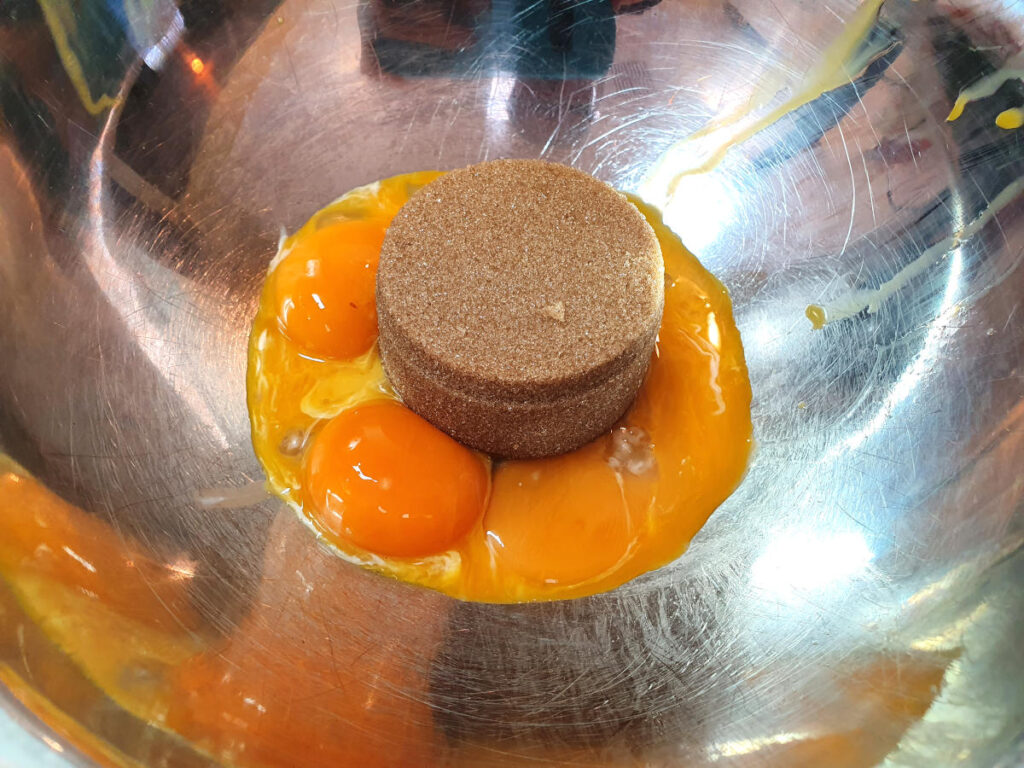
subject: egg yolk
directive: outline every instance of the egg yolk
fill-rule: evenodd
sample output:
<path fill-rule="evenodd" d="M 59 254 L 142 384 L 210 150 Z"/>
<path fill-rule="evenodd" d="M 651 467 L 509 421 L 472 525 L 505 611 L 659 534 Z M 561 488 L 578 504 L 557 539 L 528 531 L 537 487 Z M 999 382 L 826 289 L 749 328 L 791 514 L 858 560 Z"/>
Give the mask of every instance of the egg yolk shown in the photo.
<path fill-rule="evenodd" d="M 298 238 L 287 255 L 274 271 L 274 295 L 279 326 L 286 336 L 308 354 L 323 359 L 343 359 L 357 356 L 370 349 L 377 337 L 377 322 L 375 302 L 375 281 L 377 265 L 385 229 L 378 221 L 343 221 L 330 223 Z"/>
<path fill-rule="evenodd" d="M 490 548 L 502 562 L 525 578 L 541 583 L 575 585 L 597 577 L 612 569 L 627 555 L 641 528 L 652 493 L 653 478 L 626 477 L 604 460 L 605 440 L 598 440 L 574 452 L 554 458 L 503 463 L 495 470 L 493 495 L 484 522 Z"/>
<path fill-rule="evenodd" d="M 331 533 L 377 555 L 401 557 L 423 556 L 444 551 L 458 541 L 481 515 L 488 496 L 489 469 L 481 458 L 396 401 L 379 401 L 348 410 L 331 420 L 315 437 L 306 460 L 306 488 L 315 510 L 316 522 Z"/>

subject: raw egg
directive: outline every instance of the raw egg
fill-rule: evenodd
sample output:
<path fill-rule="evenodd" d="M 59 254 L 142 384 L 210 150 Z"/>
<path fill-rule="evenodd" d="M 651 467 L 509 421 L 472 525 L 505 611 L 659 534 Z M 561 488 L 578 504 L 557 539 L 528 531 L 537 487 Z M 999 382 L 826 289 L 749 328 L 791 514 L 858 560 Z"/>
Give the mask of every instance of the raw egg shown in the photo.
<path fill-rule="evenodd" d="M 350 358 L 365 352 L 373 345 L 377 335 L 375 300 L 375 274 L 384 232 L 378 221 L 338 221 L 317 229 L 297 241 L 277 266 L 273 274 L 275 304 L 281 332 L 304 351 L 318 358 Z"/>
<path fill-rule="evenodd" d="M 653 489 L 653 478 L 624 474 L 605 460 L 603 441 L 597 441 L 573 453 L 547 459 L 505 462 L 495 470 L 494 498 L 485 518 L 486 535 L 500 565 L 538 583 L 574 585 L 586 582 L 611 571 L 629 554 L 645 521 Z"/>
<path fill-rule="evenodd" d="M 481 515 L 487 496 L 489 468 L 483 460 L 401 404 L 391 401 L 382 401 L 348 409 L 327 423 L 314 439 L 305 462 L 305 484 L 318 520 L 335 535 L 373 553 L 404 557 L 429 555 L 451 548 Z"/>
<path fill-rule="evenodd" d="M 750 388 L 741 342 L 726 290 L 663 224 L 657 212 L 631 197 L 658 235 L 666 266 L 665 309 L 656 352 L 636 402 L 613 430 L 574 452 L 545 459 L 494 462 L 455 441 L 402 405 L 384 375 L 375 343 L 374 268 L 387 225 L 411 194 L 441 174 L 426 172 L 395 177 L 354 190 L 315 214 L 299 231 L 284 240 L 268 276 L 249 342 L 248 399 L 254 447 L 272 489 L 346 560 L 467 600 L 509 602 L 570 598 L 607 590 L 678 557 L 714 510 L 741 481 L 751 449 Z"/>

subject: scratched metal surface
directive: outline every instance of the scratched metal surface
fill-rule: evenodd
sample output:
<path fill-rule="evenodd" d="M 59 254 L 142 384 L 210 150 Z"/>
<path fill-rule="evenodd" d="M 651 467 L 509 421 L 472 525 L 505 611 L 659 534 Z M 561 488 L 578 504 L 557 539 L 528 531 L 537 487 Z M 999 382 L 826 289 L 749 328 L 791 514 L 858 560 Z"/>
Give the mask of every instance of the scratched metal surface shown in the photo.
<path fill-rule="evenodd" d="M 944 121 L 960 88 L 1020 58 L 1024 5 L 1008 0 L 887 0 L 865 39 L 868 66 L 731 150 L 713 170 L 686 177 L 670 221 L 732 293 L 751 368 L 757 448 L 747 477 L 678 561 L 608 594 L 577 601 L 516 607 L 463 604 L 361 572 L 337 561 L 276 501 L 213 511 L 196 502 L 203 490 L 259 481 L 244 405 L 245 343 L 259 287 L 282 225 L 291 231 L 340 191 L 414 168 L 449 168 L 500 156 L 540 156 L 580 167 L 623 189 L 638 190 L 670 145 L 748 102 L 763 77 L 791 92 L 856 10 L 856 3 L 734 0 L 530 4 L 513 0 L 224 1 L 150 4 L 150 15 L 94 52 L 91 91 L 120 94 L 119 106 L 92 114 L 62 67 L 44 18 L 33 3 L 8 3 L 0 27 L 0 446 L 62 497 L 138 539 L 166 562 L 191 564 L 190 598 L 212 634 L 226 638 L 252 630 L 253 613 L 275 588 L 289 594 L 272 629 L 282 637 L 326 652 L 344 639 L 387 649 L 389 662 L 418 683 L 414 693 L 380 684 L 381 696 L 420 696 L 427 707 L 432 759 L 436 765 L 909 766 L 1021 764 L 1024 709 L 1022 502 L 1024 498 L 1024 204 L 1011 197 L 1024 169 L 1024 133 L 995 127 L 994 115 L 1024 101 L 1024 86 L 1013 79 L 951 124 Z M 108 703 L 98 712 L 35 670 L 40 692 L 122 754 L 148 765 L 246 764 L 244 733 L 232 753 L 204 754 Z M 803 313 L 808 303 L 835 307 L 889 282 L 929 248 L 986 216 L 977 233 L 941 249 L 883 300 L 814 332 Z M 14 765 L 42 764 L 36 750 L 60 749 L 77 765 L 74 748 L 1 696 L 22 737 L 0 747 Z M 393 733 L 354 731 L 388 766 L 402 750 Z M 313 691 L 304 671 L 266 667 L 267 685 Z M 348 727 L 326 702 L 319 714 L 334 729 Z M 323 593 L 330 608 L 311 619 L 307 604 Z M 318 765 L 314 754 L 274 764 Z M 57 670 L 61 654 L 33 649 Z M 988 208 L 1008 188 L 997 215 Z"/>

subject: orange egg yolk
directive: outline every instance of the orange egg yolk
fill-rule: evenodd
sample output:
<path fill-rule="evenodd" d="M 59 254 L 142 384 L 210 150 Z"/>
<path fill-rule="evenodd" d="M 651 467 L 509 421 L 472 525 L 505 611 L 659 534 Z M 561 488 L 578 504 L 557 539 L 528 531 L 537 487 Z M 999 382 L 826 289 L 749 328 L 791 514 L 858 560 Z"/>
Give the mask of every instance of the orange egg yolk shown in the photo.
<path fill-rule="evenodd" d="M 400 557 L 424 556 L 446 550 L 459 540 L 479 517 L 488 497 L 488 469 L 483 460 L 405 407 L 393 401 L 379 401 L 347 410 L 327 423 L 313 441 L 306 462 L 306 488 L 315 510 L 316 521 L 331 533 L 375 554 Z"/>
<path fill-rule="evenodd" d="M 370 349 L 377 337 L 377 322 L 375 302 L 375 282 L 377 265 L 385 229 L 379 221 L 334 221 L 298 239 L 274 272 L 274 296 L 279 326 L 284 334 L 309 355 L 323 359 L 343 359 L 357 356 Z"/>
<path fill-rule="evenodd" d="M 503 563 L 522 576 L 546 584 L 578 584 L 599 576 L 615 567 L 628 553 L 643 524 L 653 490 L 653 478 L 623 477 L 603 457 L 606 441 L 601 439 L 571 453 L 554 458 L 504 463 L 495 470 L 493 495 L 484 520 L 487 537 L 496 555 Z"/>

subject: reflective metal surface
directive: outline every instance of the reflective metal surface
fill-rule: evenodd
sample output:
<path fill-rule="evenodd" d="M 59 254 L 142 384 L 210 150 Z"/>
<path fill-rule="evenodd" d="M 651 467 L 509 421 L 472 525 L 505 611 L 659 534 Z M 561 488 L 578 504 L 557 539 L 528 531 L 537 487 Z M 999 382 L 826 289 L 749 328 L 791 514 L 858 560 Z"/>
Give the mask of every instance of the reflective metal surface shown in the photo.
<path fill-rule="evenodd" d="M 1019 765 L 1024 758 L 1022 500 L 1024 496 L 1024 206 L 1017 192 L 1024 165 L 1024 131 L 996 127 L 995 115 L 1024 101 L 1024 85 L 1013 77 L 954 122 L 944 121 L 960 89 L 1020 60 L 1024 6 L 1010 0 L 886 0 L 876 14 L 854 3 L 739 0 L 532 2 L 525 0 L 239 0 L 88 4 L 23 0 L 0 5 L 0 447 L 49 488 L 186 577 L 201 642 L 247 660 L 240 673 L 260 681 L 268 705 L 289 700 L 290 725 L 309 745 L 308 754 L 259 747 L 259 729 L 202 720 L 184 739 L 105 698 L 26 603 L 1 613 L 0 667 L 40 696 L 0 697 L 35 746 L 73 752 L 91 733 L 90 760 L 176 766 L 238 765 L 963 766 Z M 282 226 L 291 231 L 340 192 L 381 177 L 422 168 L 450 168 L 500 156 L 538 156 L 571 164 L 667 207 L 667 220 L 731 290 L 751 369 L 757 449 L 747 478 L 677 562 L 601 597 L 517 607 L 461 603 L 359 571 L 338 561 L 278 502 L 210 505 L 218 489 L 259 482 L 244 405 L 245 343 L 259 287 Z M 789 109 L 729 145 L 720 129 L 699 142 L 676 143 L 727 115 L 766 114 L 789 99 Z M 795 99 L 829 65 L 845 81 Z M 273 642 L 302 649 L 303 665 L 279 664 Z M 819 304 L 830 323 L 814 331 L 804 311 Z M 379 714 L 365 721 L 352 714 L 357 693 Z M 316 751 L 338 733 L 353 752 Z M 689 167 L 673 200 L 663 179 Z M 219 696 L 213 687 L 195 692 L 195 711 Z M 845 34 L 850 54 L 825 66 Z"/>

